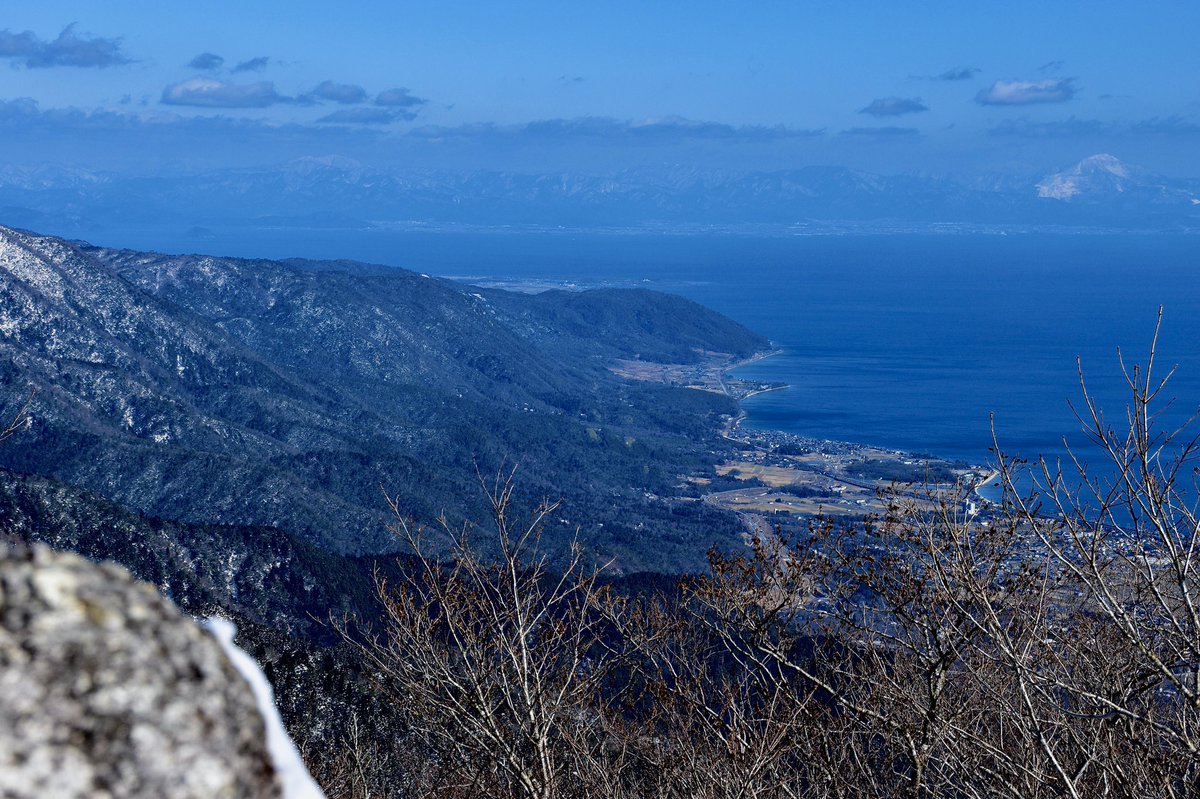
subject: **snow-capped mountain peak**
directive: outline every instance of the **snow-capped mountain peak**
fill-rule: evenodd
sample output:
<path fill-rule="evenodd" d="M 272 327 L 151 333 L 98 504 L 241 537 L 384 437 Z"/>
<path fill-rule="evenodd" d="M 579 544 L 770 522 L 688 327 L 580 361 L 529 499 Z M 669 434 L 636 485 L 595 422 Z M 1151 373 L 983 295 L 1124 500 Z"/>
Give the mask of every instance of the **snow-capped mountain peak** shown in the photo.
<path fill-rule="evenodd" d="M 1083 159 L 1070 169 L 1047 176 L 1036 185 L 1039 197 L 1063 200 L 1067 200 L 1084 195 L 1122 193 L 1139 181 L 1141 171 L 1127 165 L 1111 154 L 1096 154 Z"/>

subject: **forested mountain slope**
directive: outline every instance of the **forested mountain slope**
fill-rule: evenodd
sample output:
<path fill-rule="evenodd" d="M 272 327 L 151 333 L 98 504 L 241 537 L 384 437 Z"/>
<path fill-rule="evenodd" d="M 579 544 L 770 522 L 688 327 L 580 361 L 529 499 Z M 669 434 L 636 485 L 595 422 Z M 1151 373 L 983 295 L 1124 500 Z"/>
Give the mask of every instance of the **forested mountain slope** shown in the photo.
<path fill-rule="evenodd" d="M 0 408 L 9 413 L 34 391 L 30 427 L 0 450 L 0 465 L 91 491 L 137 513 L 188 523 L 275 528 L 321 549 L 348 554 L 392 549 L 383 492 L 400 496 L 402 508 L 428 522 L 444 510 L 484 519 L 475 473 L 518 462 L 527 496 L 562 498 L 568 509 L 553 535 L 562 543 L 576 530 L 599 557 L 616 557 L 620 568 L 686 569 L 699 565 L 708 545 L 736 540 L 735 522 L 701 506 L 669 500 L 682 475 L 710 464 L 723 444 L 714 434 L 719 416 L 735 410 L 726 396 L 623 381 L 607 368 L 618 358 L 693 363 L 713 352 L 739 358 L 768 347 L 768 342 L 728 319 L 683 299 L 645 291 L 550 292 L 528 295 L 478 289 L 401 270 L 341 262 L 279 262 L 119 251 L 0 227 Z"/>

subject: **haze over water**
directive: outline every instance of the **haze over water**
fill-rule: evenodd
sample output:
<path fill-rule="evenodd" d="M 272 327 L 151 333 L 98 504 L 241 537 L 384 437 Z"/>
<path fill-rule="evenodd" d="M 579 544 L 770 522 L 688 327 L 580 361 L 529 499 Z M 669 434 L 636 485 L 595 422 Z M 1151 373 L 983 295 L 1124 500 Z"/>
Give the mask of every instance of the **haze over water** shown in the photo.
<path fill-rule="evenodd" d="M 1082 440 L 1066 402 L 1080 398 L 1075 360 L 1078 356 L 1113 425 L 1122 424 L 1125 406 L 1115 349 L 1120 345 L 1129 363 L 1144 363 L 1159 305 L 1165 305 L 1159 368 L 1180 367 L 1165 396 L 1178 398 L 1169 418 L 1177 420 L 1200 405 L 1200 248 L 1194 235 L 903 235 L 787 237 L 549 232 L 468 233 L 251 230 L 221 231 L 213 241 L 181 243 L 148 231 L 116 233 L 125 245 L 267 257 L 355 258 L 445 276 L 483 280 L 571 282 L 581 285 L 637 285 L 682 294 L 731 316 L 772 339 L 784 352 L 740 372 L 743 377 L 789 383 L 789 389 L 753 397 L 745 403 L 749 425 L 816 437 L 873 444 L 977 462 L 989 459 L 989 414 L 994 413 L 1002 450 L 1027 456 L 1061 456 L 1063 434 L 1076 443 Z"/>

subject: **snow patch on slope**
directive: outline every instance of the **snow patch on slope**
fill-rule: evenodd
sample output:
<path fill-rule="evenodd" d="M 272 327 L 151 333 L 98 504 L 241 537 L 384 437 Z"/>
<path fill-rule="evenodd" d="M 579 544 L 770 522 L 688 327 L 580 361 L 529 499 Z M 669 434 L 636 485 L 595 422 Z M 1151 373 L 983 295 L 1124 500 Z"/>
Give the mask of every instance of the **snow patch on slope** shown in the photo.
<path fill-rule="evenodd" d="M 0 227 L 0 270 L 8 273 L 34 290 L 61 302 L 63 298 L 65 286 L 60 275 L 30 249 L 31 242 L 26 241 L 18 234 Z"/>

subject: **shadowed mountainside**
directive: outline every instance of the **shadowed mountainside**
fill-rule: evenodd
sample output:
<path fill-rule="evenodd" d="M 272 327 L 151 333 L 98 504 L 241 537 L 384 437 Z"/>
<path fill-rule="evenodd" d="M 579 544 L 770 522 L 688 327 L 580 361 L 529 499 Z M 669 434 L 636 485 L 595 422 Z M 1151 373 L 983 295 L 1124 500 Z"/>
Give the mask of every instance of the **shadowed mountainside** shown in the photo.
<path fill-rule="evenodd" d="M 763 350 L 769 343 L 728 319 L 681 298 L 642 291 L 550 292 L 533 296 L 485 290 L 407 272 L 342 262 L 277 262 L 108 250 L 0 227 L 0 408 L 14 408 L 34 390 L 30 427 L 0 452 L 0 465 L 89 490 L 137 513 L 192 524 L 274 527 L 328 552 L 367 553 L 392 549 L 382 491 L 399 496 L 402 508 L 428 522 L 450 507 L 466 517 L 485 518 L 474 473 L 518 461 L 526 493 L 564 499 L 571 512 L 550 535 L 561 544 L 577 529 L 599 557 L 615 557 L 619 568 L 679 570 L 699 566 L 709 544 L 736 541 L 737 525 L 720 513 L 668 500 L 685 473 L 708 466 L 724 446 L 714 434 L 720 416 L 735 411 L 729 397 L 625 381 L 607 369 L 617 358 L 695 363 L 721 352 L 729 360 Z"/>

